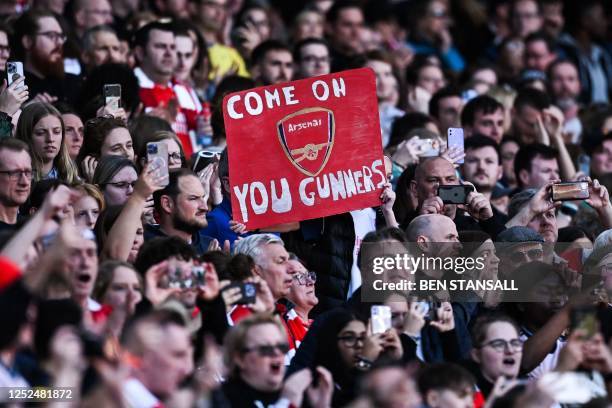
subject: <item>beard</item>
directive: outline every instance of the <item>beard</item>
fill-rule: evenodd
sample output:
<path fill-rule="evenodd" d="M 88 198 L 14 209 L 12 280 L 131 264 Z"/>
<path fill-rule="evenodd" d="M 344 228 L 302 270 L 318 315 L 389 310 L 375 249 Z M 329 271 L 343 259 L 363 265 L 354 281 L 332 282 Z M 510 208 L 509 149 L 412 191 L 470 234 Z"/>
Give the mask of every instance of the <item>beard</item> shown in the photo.
<path fill-rule="evenodd" d="M 191 234 L 195 234 L 201 229 L 205 228 L 207 225 L 206 219 L 200 221 L 196 219 L 188 220 L 184 218 L 179 214 L 174 213 L 172 221 L 174 228 L 180 231 L 186 232 Z"/>
<path fill-rule="evenodd" d="M 35 47 L 32 51 L 32 65 L 45 77 L 51 77 L 59 79 L 63 79 L 65 75 L 64 69 L 63 52 L 61 48 L 54 49 L 51 53 L 47 54 L 43 54 L 38 51 Z M 60 57 L 53 61 L 50 59 L 50 55 L 54 53 L 59 53 Z"/>

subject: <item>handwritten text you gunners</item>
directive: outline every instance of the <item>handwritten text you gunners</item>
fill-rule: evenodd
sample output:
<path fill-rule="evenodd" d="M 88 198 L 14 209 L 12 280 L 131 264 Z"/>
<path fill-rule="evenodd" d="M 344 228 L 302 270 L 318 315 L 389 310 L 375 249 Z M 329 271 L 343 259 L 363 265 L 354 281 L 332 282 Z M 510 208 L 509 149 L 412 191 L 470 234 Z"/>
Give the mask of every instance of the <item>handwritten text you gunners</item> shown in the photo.
<path fill-rule="evenodd" d="M 379 159 L 373 161 L 370 166 L 363 166 L 359 169 L 349 169 L 320 175 L 316 177 L 303 178 L 297 186 L 290 186 L 289 182 L 285 177 L 278 180 L 271 180 L 268 185 L 258 181 L 247 183 L 233 187 L 233 191 L 237 198 L 240 206 L 240 210 L 243 222 L 248 222 L 249 214 L 261 215 L 271 211 L 278 214 L 287 213 L 293 209 L 296 195 L 304 206 L 312 206 L 323 203 L 321 200 L 330 200 L 335 201 L 349 198 L 356 195 L 366 194 L 374 190 L 382 188 L 386 181 L 383 162 Z"/>
<path fill-rule="evenodd" d="M 245 113 L 251 116 L 257 116 L 263 113 L 265 107 L 268 110 L 285 105 L 297 105 L 301 103 L 295 96 L 295 87 L 293 85 L 272 89 L 265 89 L 259 92 L 255 91 L 250 91 L 243 95 L 234 95 L 227 99 L 227 112 L 231 119 L 243 119 Z M 333 78 L 330 84 L 322 80 L 317 80 L 312 83 L 311 88 L 312 94 L 318 101 L 323 102 L 328 100 L 331 94 L 336 98 L 338 98 L 346 96 L 346 86 L 343 78 Z"/>

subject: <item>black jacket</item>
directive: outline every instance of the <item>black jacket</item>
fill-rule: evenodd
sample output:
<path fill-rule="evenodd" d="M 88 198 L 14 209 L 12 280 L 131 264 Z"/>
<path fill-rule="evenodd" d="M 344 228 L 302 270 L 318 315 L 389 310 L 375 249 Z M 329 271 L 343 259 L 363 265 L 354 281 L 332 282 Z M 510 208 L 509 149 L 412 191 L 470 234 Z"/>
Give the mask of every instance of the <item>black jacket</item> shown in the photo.
<path fill-rule="evenodd" d="M 315 288 L 319 302 L 312 314 L 316 315 L 324 311 L 343 305 L 347 298 L 351 276 L 355 240 L 354 222 L 349 212 L 329 217 L 301 222 L 299 230 L 282 235 L 287 250 L 293 252 L 306 263 L 307 267 L 317 273 Z M 377 211 L 376 223 L 378 228 L 380 224 L 384 224 L 384 219 L 381 212 Z"/>

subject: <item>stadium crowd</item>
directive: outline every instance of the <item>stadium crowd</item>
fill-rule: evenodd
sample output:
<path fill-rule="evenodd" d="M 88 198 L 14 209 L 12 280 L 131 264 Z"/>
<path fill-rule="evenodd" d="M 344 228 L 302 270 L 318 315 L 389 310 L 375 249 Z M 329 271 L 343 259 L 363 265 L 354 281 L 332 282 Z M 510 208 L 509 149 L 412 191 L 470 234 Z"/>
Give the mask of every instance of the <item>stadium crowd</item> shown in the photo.
<path fill-rule="evenodd" d="M 612 3 L 600 0 L 3 0 L 0 4 L 0 76 L 4 81 L 0 94 L 0 404 L 23 407 L 29 402 L 14 390 L 68 390 L 65 400 L 46 400 L 49 405 L 82 407 L 355 407 L 592 407 L 612 407 L 612 128 Z M 363 67 L 375 72 L 381 134 L 389 183 L 380 191 L 380 206 L 251 231 L 233 214 L 222 100 L 229 93 Z M 372 272 L 369 262 L 381 242 L 386 250 L 401 255 L 416 245 L 426 254 L 487 258 L 484 271 L 468 270 L 472 277 L 497 276 L 515 279 L 522 291 L 520 300 L 477 289 L 453 299 L 443 290 L 426 296 L 393 294 L 383 302 L 364 301 L 360 286 Z M 586 197 L 553 201 L 553 187 L 561 181 L 584 187 Z M 450 203 L 438 196 L 438 186 L 469 186 L 462 203 Z M 165 145 L 169 174 L 147 158 L 149 144 Z M 391 311 L 391 324 L 380 332 L 372 320 L 374 307 L 383 305 Z M 450 147 L 446 135 L 451 128 L 464 128 L 465 148 Z M 422 276 L 440 277 L 437 270 L 423 270 Z"/>

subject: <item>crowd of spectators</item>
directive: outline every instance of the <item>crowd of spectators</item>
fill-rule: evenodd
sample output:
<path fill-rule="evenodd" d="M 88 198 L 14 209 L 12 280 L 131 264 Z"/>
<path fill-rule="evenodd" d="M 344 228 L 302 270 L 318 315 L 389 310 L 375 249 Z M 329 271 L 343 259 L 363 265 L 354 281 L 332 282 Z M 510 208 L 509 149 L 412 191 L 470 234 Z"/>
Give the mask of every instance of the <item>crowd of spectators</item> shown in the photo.
<path fill-rule="evenodd" d="M 612 3 L 599 0 L 6 0 L 0 3 L 0 213 L 0 404 L 26 406 L 13 390 L 69 390 L 65 400 L 46 403 L 80 407 L 356 407 L 612 407 L 612 131 Z M 380 192 L 380 206 L 251 231 L 233 214 L 222 100 L 229 93 L 363 67 L 375 72 L 381 136 L 389 182 Z M 444 289 L 424 297 L 398 292 L 379 302 L 363 301 L 362 285 L 373 272 L 369 263 L 382 242 L 385 253 L 414 255 L 415 246 L 427 256 L 485 257 L 485 269 L 465 272 L 473 278 L 498 277 L 515 280 L 522 292 L 519 300 L 492 291 L 476 290 L 451 299 Z M 584 182 L 589 198 L 566 201 L 552 200 L 552 186 L 560 182 Z M 450 204 L 437 195 L 439 185 L 470 185 L 463 204 Z M 167 146 L 169 176 L 147 158 L 147 145 L 153 141 Z M 371 320 L 372 305 L 390 308 L 392 326 L 379 333 Z M 446 134 L 450 128 L 464 128 L 465 148 L 448 147 Z M 121 86 L 120 101 L 104 96 L 105 84 Z M 422 269 L 419 276 L 441 279 L 440 270 Z M 196 157 L 210 160 L 194 172 Z"/>

